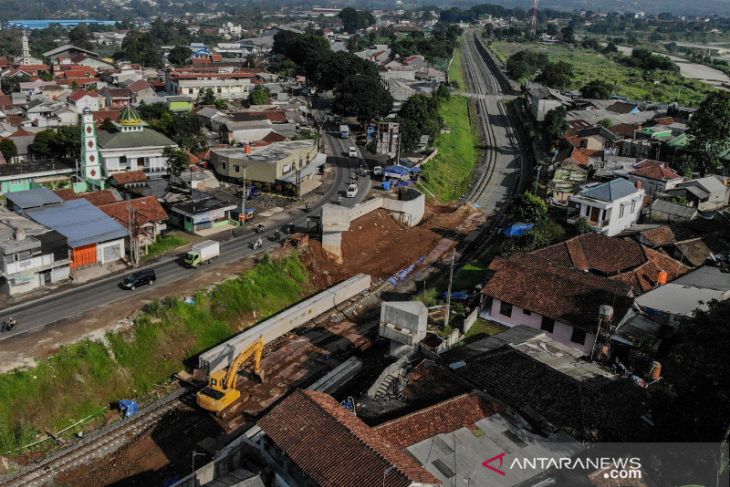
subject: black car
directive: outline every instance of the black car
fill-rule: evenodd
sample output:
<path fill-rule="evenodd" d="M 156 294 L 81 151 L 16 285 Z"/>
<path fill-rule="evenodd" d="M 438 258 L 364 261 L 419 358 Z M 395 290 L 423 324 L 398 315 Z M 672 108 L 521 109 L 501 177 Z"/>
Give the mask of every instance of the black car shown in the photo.
<path fill-rule="evenodd" d="M 142 285 L 148 284 L 150 285 L 156 281 L 156 275 L 154 269 L 144 269 L 130 275 L 123 280 L 119 285 L 124 289 L 133 290 Z"/>

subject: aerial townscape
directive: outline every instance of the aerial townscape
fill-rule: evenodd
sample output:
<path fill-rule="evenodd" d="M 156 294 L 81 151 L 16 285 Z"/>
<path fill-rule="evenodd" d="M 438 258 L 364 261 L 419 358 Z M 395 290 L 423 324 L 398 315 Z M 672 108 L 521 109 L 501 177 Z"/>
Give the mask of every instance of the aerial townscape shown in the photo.
<path fill-rule="evenodd" d="M 11 487 L 549 487 L 725 487 L 730 483 L 730 0 L 644 2 L 569 0 L 452 0 L 185 0 L 0 0 L 0 485 Z"/>

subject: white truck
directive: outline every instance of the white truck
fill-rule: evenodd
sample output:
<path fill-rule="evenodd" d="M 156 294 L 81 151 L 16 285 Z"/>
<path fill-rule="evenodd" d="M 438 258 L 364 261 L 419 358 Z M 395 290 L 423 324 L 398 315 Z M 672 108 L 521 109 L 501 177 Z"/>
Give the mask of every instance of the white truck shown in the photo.
<path fill-rule="evenodd" d="M 193 245 L 190 251 L 185 254 L 184 263 L 191 268 L 198 268 L 202 263 L 207 263 L 214 259 L 220 255 L 220 244 L 216 241 L 208 240 Z"/>

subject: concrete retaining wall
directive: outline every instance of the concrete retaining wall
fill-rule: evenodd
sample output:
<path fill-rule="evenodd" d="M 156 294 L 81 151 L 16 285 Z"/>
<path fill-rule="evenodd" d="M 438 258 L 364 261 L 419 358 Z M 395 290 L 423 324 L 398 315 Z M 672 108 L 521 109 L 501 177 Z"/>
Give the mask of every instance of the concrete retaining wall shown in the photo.
<path fill-rule="evenodd" d="M 309 298 L 237 335 L 225 342 L 199 355 L 199 368 L 209 373 L 228 366 L 231 361 L 246 348 L 250 346 L 259 336 L 263 336 L 264 341 L 268 343 L 283 335 L 370 288 L 371 284 L 371 276 L 364 274 L 359 274 Z"/>

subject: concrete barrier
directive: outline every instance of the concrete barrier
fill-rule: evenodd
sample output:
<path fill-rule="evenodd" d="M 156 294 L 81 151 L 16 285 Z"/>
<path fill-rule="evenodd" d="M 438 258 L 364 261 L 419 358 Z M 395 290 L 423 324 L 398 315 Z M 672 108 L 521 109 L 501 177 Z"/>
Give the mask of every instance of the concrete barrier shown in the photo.
<path fill-rule="evenodd" d="M 260 336 L 268 343 L 309 321 L 370 288 L 371 284 L 371 276 L 364 274 L 359 274 L 311 297 L 233 337 L 225 342 L 199 355 L 199 368 L 209 374 L 214 371 L 228 366 L 233 359 L 249 346 Z"/>

